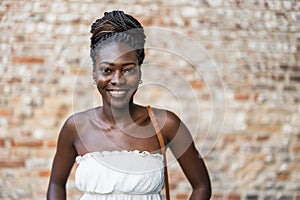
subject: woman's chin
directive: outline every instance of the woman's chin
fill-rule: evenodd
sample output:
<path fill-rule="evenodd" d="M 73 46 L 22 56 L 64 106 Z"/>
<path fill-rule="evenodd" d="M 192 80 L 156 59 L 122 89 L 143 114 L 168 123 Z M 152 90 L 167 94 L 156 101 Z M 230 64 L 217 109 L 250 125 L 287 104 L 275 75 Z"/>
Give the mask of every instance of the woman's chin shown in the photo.
<path fill-rule="evenodd" d="M 107 103 L 108 107 L 109 106 L 113 109 L 128 109 L 130 104 L 133 102 L 133 97 L 131 96 L 132 97 L 126 96 L 128 97 L 120 98 L 116 98 L 110 97 L 110 98 Z"/>
<path fill-rule="evenodd" d="M 125 101 L 124 103 L 124 101 L 120 102 L 112 101 L 114 102 L 110 102 L 110 107 L 113 109 L 121 109 L 119 110 L 128 109 L 129 107 L 129 103 L 130 103 L 129 101 Z"/>

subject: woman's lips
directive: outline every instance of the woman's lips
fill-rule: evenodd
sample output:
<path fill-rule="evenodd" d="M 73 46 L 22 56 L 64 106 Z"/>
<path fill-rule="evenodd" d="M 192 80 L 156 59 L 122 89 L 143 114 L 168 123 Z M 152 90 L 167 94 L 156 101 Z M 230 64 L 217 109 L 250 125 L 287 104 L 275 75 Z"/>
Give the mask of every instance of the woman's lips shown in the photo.
<path fill-rule="evenodd" d="M 108 91 L 112 97 L 118 98 L 122 98 L 122 97 L 126 96 L 127 90 L 108 90 Z"/>

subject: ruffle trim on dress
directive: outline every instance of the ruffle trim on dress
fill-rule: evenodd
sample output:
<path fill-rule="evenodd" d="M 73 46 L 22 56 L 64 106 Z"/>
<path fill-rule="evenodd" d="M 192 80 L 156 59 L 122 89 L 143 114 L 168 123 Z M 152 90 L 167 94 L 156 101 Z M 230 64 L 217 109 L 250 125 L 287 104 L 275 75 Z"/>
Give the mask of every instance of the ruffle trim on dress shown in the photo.
<path fill-rule="evenodd" d="M 76 158 L 76 162 L 79 163 L 84 160 L 91 157 L 95 158 L 99 158 L 108 156 L 123 155 L 135 155 L 144 157 L 146 156 L 150 156 L 154 158 L 163 159 L 163 155 L 159 153 L 151 153 L 148 151 L 143 151 L 135 150 L 131 151 L 125 150 L 121 150 L 123 151 L 100 151 L 90 152 L 85 154 L 81 156 L 77 156 Z"/>
<path fill-rule="evenodd" d="M 114 200 L 152 200 L 161 200 L 160 193 L 158 192 L 159 193 L 147 194 L 134 194 L 116 193 L 104 194 L 88 193 L 84 193 L 84 194 L 81 199 L 82 200 L 109 200 L 107 199 Z"/>

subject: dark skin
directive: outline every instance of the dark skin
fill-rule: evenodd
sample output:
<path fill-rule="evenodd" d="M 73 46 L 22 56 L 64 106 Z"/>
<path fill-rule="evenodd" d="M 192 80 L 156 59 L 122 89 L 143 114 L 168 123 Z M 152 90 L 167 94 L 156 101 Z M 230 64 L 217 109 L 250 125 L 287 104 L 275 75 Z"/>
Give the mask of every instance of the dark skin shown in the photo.
<path fill-rule="evenodd" d="M 111 43 L 101 49 L 97 58 L 95 65 L 95 78 L 97 82 L 97 87 L 102 97 L 103 106 L 88 110 L 84 112 L 75 114 L 68 119 L 63 126 L 59 135 L 57 149 L 53 163 L 47 195 L 47 200 L 61 200 L 66 199 L 66 190 L 65 186 L 70 172 L 74 164 L 76 156 L 96 151 L 109 151 L 132 150 L 147 151 L 153 153 L 161 153 L 156 134 L 147 111 L 145 107 L 133 103 L 133 97 L 138 87 L 141 76 L 140 67 L 135 52 L 128 46 L 124 44 Z M 183 171 L 190 183 L 193 189 L 190 200 L 210 199 L 211 194 L 211 188 L 209 176 L 206 167 L 193 142 L 193 140 L 187 128 L 182 122 L 174 113 L 160 109 L 154 109 L 162 133 L 167 146 L 172 152 L 177 159 Z"/>

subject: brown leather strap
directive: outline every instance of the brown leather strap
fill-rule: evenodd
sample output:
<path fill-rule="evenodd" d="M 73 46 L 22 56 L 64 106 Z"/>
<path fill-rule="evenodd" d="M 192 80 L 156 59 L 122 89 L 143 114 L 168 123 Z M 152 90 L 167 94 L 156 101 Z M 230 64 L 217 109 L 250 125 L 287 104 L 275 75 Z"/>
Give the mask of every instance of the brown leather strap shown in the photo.
<path fill-rule="evenodd" d="M 166 151 L 165 144 L 163 136 L 158 125 L 158 123 L 154 113 L 151 107 L 149 106 L 146 107 L 150 117 L 152 123 L 156 132 L 157 137 L 159 142 L 164 159 L 164 178 L 165 184 L 166 196 L 166 200 L 170 200 L 169 182 L 168 179 L 168 170 L 167 166 Z"/>

